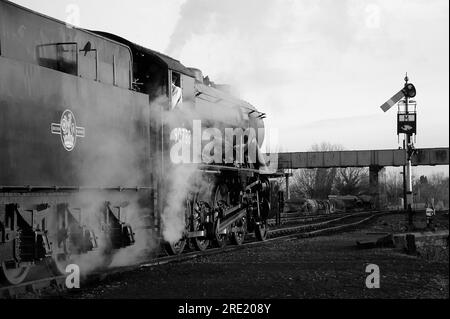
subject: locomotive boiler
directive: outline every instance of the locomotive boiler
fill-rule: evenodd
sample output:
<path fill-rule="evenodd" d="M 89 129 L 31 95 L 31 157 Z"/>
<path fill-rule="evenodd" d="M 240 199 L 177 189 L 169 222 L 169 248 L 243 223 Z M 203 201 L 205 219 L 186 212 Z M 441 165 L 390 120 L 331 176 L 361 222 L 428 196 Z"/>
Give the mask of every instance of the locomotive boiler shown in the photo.
<path fill-rule="evenodd" d="M 82 256 L 101 256 L 102 266 L 108 265 L 114 253 L 138 242 L 142 233 L 155 242 L 161 243 L 171 255 L 181 253 L 187 244 L 202 251 L 212 245 L 223 247 L 229 240 L 240 245 L 248 232 L 253 232 L 260 241 L 267 236 L 267 220 L 274 210 L 273 171 L 269 170 L 260 150 L 264 137 L 264 114 L 248 103 L 233 96 L 203 76 L 199 70 L 186 67 L 175 59 L 108 33 L 80 29 L 6 1 L 0 0 L 0 277 L 3 284 L 17 284 L 29 278 L 30 269 L 49 262 L 56 273 L 64 272 L 64 266 Z M 179 167 L 194 167 L 195 174 L 190 175 L 181 205 L 183 228 L 176 236 L 166 236 L 164 231 L 172 221 L 166 217 L 170 188 L 178 182 L 172 177 Z M 171 150 L 178 141 L 174 136 L 177 130 L 186 133 L 189 150 L 189 160 L 177 164 L 171 157 Z M 213 138 L 201 139 L 204 131 L 217 133 Z M 200 141 L 195 140 L 197 124 L 200 128 Z"/>

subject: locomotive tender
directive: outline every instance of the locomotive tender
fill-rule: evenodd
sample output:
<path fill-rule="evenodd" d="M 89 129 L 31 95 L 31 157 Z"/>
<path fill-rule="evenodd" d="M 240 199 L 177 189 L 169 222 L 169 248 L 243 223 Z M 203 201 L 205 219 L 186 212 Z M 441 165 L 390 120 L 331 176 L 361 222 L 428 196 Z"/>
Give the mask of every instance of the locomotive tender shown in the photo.
<path fill-rule="evenodd" d="M 193 180 L 182 204 L 184 229 L 175 240 L 164 239 L 164 229 L 169 220 L 164 218 L 169 188 L 178 182 L 173 177 L 174 168 L 187 164 L 173 164 L 170 158 L 171 134 L 174 127 L 183 127 L 185 131 L 192 132 L 192 120 L 199 119 L 203 127 L 255 129 L 262 132 L 264 115 L 251 105 L 232 96 L 204 78 L 199 70 L 185 67 L 177 60 L 110 34 L 80 29 L 6 1 L 0 0 L 0 277 L 3 284 L 18 284 L 26 279 L 32 268 L 43 262 L 55 264 L 55 272 L 64 271 L 64 266 L 77 256 L 95 253 L 107 257 L 139 240 L 135 233 L 143 229 L 155 240 L 164 244 L 169 253 L 180 254 L 187 243 L 202 251 L 212 244 L 223 246 L 229 240 L 241 245 L 247 232 L 255 232 L 258 239 L 264 240 L 267 233 L 266 221 L 277 207 L 277 184 L 270 179 L 275 175 L 264 171 L 266 165 L 259 151 L 264 136 L 240 136 L 231 141 L 233 150 L 256 144 L 257 153 L 255 162 L 244 157 L 244 162 L 208 160 L 195 165 L 195 170 L 201 181 L 201 187 Z M 137 211 L 139 216 L 133 220 L 133 228 L 127 217 Z"/>

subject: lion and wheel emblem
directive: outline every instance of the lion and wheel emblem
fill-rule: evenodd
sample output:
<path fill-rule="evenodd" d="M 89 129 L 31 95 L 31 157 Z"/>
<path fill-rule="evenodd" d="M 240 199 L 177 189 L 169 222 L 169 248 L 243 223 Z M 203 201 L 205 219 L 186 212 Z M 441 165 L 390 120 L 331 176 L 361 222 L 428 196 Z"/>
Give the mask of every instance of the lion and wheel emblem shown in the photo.
<path fill-rule="evenodd" d="M 74 115 L 72 111 L 66 109 L 62 114 L 60 121 L 60 123 L 51 123 L 51 133 L 60 135 L 63 146 L 67 151 L 72 151 L 76 145 L 77 137 L 85 137 L 85 128 L 76 126 L 76 120 Z"/>

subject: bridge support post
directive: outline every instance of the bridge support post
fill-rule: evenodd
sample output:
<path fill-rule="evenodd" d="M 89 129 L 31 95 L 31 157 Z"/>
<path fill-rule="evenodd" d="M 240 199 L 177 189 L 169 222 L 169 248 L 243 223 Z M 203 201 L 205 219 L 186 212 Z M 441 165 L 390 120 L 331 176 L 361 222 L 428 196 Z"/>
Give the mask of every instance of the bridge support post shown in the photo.
<path fill-rule="evenodd" d="M 369 167 L 369 182 L 371 195 L 373 196 L 374 200 L 375 208 L 379 210 L 381 205 L 380 201 L 380 197 L 379 176 L 379 172 L 384 168 L 381 166 L 376 165 L 372 165 L 370 166 Z"/>
<path fill-rule="evenodd" d="M 285 183 L 286 189 L 286 200 L 290 199 L 290 195 L 289 182 L 289 177 L 293 174 L 289 173 L 286 173 L 285 176 L 285 181 L 286 185 Z"/>

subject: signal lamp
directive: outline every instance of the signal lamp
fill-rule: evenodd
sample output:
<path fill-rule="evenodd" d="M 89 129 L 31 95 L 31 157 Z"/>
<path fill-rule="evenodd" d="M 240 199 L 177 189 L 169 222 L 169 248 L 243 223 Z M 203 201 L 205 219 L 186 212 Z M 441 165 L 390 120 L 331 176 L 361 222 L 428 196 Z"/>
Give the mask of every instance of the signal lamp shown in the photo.
<path fill-rule="evenodd" d="M 403 90 L 402 90 L 405 96 L 411 98 L 415 97 L 416 93 L 416 90 L 413 84 L 411 83 L 407 83 L 409 84 L 406 84 Z"/>

